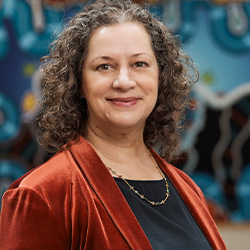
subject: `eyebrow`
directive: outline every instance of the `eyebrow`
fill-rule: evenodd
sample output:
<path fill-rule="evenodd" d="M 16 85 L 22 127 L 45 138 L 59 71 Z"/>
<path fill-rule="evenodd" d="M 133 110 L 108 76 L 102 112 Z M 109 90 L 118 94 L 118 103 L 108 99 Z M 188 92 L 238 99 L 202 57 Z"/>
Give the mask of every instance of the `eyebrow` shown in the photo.
<path fill-rule="evenodd" d="M 137 57 L 141 55 L 146 55 L 151 56 L 149 54 L 145 52 L 140 52 L 142 53 L 137 53 L 132 55 L 132 57 Z"/>
<path fill-rule="evenodd" d="M 93 61 L 100 59 L 107 60 L 113 60 L 115 59 L 109 56 L 99 56 L 101 57 L 97 57 L 92 60 Z M 132 55 L 131 57 L 133 58 L 137 57 L 141 55 L 146 55 L 151 56 L 147 53 L 143 52 L 139 53 L 137 53 Z"/>

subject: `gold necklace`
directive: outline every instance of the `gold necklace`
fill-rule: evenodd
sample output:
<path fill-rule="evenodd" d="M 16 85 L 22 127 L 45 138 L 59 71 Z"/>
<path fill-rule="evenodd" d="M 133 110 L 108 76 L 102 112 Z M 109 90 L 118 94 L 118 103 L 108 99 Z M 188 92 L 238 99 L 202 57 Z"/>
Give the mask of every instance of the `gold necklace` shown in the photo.
<path fill-rule="evenodd" d="M 142 194 L 139 193 L 133 186 L 129 184 L 127 180 L 122 177 L 122 175 L 118 175 L 111 167 L 107 167 L 107 168 L 109 171 L 120 179 L 121 179 L 129 186 L 130 190 L 131 190 L 142 199 L 146 200 L 149 203 L 154 206 L 155 205 L 160 205 L 164 204 L 170 195 L 169 192 L 169 186 L 165 176 L 162 172 L 158 165 L 154 159 L 150 151 L 149 152 L 150 156 L 153 161 L 155 165 L 155 166 L 160 173 L 163 178 L 165 182 L 166 190 L 166 196 L 163 200 L 156 202 L 157 201 L 152 201 L 147 198 Z"/>

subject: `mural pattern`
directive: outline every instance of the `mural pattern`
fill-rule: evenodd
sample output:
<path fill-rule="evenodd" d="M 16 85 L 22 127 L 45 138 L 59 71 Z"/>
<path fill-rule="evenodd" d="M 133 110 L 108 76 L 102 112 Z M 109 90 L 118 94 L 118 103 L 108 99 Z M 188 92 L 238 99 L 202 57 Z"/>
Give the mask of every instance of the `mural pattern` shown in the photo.
<path fill-rule="evenodd" d="M 211 213 L 216 220 L 228 220 L 235 221 L 250 220 L 250 153 L 250 41 L 250 2 L 246 1 L 215 0 L 211 1 L 189 1 L 173 0 L 171 1 L 147 1 L 153 4 L 149 9 L 156 15 L 180 37 L 185 51 L 189 53 L 199 68 L 200 79 L 193 92 L 192 101 L 193 105 L 187 111 L 187 130 L 183 136 L 183 144 L 181 150 L 181 159 L 173 163 L 191 176 L 201 188 L 206 196 Z M 41 76 L 38 70 L 39 58 L 47 53 L 49 44 L 71 16 L 85 6 L 88 1 L 40 0 L 0 0 L 0 153 L 0 197 L 13 181 L 48 158 L 35 139 L 36 135 L 35 120 L 38 110 L 37 103 L 41 97 L 39 85 L 41 81 Z M 135 1 L 140 3 L 144 1 Z"/>

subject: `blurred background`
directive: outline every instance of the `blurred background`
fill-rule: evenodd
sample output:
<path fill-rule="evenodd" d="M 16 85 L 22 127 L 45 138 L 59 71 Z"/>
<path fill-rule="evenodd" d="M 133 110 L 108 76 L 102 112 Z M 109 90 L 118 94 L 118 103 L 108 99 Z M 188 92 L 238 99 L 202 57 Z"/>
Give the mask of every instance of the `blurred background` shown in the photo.
<path fill-rule="evenodd" d="M 199 185 L 206 197 L 211 214 L 215 220 L 229 249 L 241 250 L 248 249 L 250 242 L 250 114 L 250 2 L 242 0 L 209 0 L 197 1 L 182 0 L 160 1 L 161 0 L 142 1 L 136 0 L 137 4 L 150 3 L 150 10 L 174 32 L 182 40 L 183 50 L 191 56 L 198 67 L 200 75 L 200 79 L 192 94 L 192 104 L 187 111 L 186 120 L 187 130 L 183 136 L 183 142 L 180 159 L 173 163 L 192 177 L 195 182 Z M 0 198 L 13 181 L 31 169 L 45 161 L 49 157 L 37 143 L 35 119 L 39 108 L 37 103 L 41 98 L 40 84 L 39 59 L 48 53 L 48 46 L 70 17 L 86 5 L 90 1 L 76 0 L 0 0 Z"/>

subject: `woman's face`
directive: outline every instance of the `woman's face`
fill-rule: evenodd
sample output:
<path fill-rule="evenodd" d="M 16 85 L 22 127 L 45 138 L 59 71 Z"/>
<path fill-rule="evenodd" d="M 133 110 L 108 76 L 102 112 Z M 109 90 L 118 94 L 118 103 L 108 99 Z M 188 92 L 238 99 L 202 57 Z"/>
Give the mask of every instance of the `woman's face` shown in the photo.
<path fill-rule="evenodd" d="M 144 127 L 145 121 L 153 109 L 156 103 L 158 92 L 158 75 L 159 77 L 158 65 L 151 45 L 150 38 L 144 27 L 136 23 L 123 23 L 110 26 L 104 26 L 97 29 L 92 35 L 89 44 L 88 54 L 85 60 L 82 73 L 82 96 L 86 98 L 88 109 L 88 126 L 93 129 L 107 130 L 112 132 L 112 129 L 138 129 L 143 131 Z"/>

